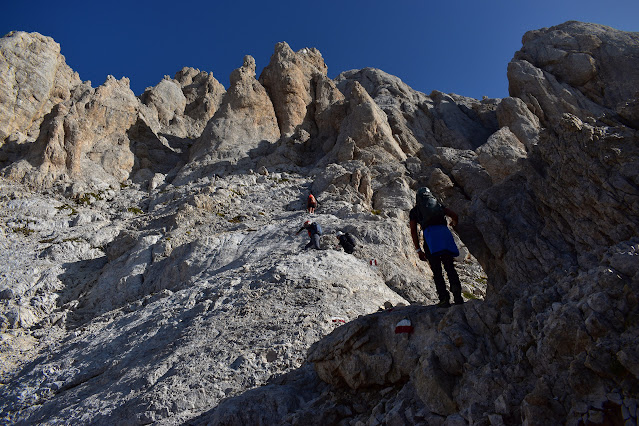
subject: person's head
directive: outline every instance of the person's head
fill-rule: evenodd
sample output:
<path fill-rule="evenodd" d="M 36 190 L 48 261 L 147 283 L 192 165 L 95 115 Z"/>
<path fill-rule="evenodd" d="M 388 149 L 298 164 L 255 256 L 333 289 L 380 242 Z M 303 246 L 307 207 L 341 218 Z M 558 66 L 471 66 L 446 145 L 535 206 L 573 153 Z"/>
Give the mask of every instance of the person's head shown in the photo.
<path fill-rule="evenodd" d="M 312 222 L 309 220 L 308 220 L 304 222 L 303 227 L 306 228 L 310 226 Z"/>
<path fill-rule="evenodd" d="M 336 234 L 337 237 L 343 236 L 345 234 L 341 231 L 337 231 Z"/>
<path fill-rule="evenodd" d="M 417 198 L 424 197 L 430 197 L 433 195 L 428 187 L 420 187 L 417 191 L 416 196 Z"/>
<path fill-rule="evenodd" d="M 416 197 L 416 201 L 418 204 L 423 203 L 427 204 L 429 207 L 433 207 L 437 204 L 437 200 L 428 187 L 422 187 L 417 190 Z"/>

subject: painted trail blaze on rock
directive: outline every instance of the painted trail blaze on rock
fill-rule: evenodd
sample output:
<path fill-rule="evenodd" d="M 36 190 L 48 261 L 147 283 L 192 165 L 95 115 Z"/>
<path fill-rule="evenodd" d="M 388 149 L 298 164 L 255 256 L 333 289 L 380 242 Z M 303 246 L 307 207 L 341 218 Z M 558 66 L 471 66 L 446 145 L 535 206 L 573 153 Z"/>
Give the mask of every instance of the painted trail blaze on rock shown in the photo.
<path fill-rule="evenodd" d="M 395 330 L 395 334 L 407 333 L 411 333 L 415 330 L 414 329 L 410 320 L 408 319 L 402 319 L 396 326 Z"/>

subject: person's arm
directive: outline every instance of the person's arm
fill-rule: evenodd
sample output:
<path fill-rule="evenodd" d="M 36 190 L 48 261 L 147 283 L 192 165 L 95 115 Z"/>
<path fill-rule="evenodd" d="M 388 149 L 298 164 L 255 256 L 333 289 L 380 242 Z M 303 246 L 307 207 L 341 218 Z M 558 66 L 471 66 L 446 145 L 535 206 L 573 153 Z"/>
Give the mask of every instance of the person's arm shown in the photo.
<path fill-rule="evenodd" d="M 418 254 L 420 259 L 422 260 L 426 260 L 426 256 L 421 247 L 420 246 L 419 237 L 417 227 L 417 221 L 413 220 L 410 220 L 410 224 L 411 234 L 415 249 Z"/>
<path fill-rule="evenodd" d="M 458 215 L 453 211 L 448 208 L 445 207 L 444 209 L 444 213 L 445 215 L 450 217 L 451 219 L 451 225 L 453 228 L 457 226 L 458 222 Z"/>
<path fill-rule="evenodd" d="M 300 228 L 295 234 L 296 235 L 298 235 L 301 231 L 305 229 L 304 227 Z"/>

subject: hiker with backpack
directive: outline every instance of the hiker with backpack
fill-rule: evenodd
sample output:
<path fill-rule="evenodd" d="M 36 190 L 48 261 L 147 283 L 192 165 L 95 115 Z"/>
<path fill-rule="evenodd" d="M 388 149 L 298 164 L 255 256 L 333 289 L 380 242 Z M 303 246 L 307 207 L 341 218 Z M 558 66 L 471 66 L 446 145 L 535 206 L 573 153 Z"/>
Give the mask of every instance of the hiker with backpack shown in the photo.
<path fill-rule="evenodd" d="M 336 236 L 338 240 L 338 244 L 342 247 L 345 252 L 349 254 L 353 254 L 356 247 L 356 243 L 353 237 L 347 232 L 337 231 Z"/>
<path fill-rule="evenodd" d="M 312 214 L 313 213 L 314 213 L 317 206 L 317 201 L 313 194 L 311 193 L 309 193 L 309 195 L 307 199 L 307 212 Z"/>
<path fill-rule="evenodd" d="M 315 222 L 311 222 L 310 220 L 306 220 L 303 225 L 296 233 L 297 236 L 301 231 L 306 229 L 310 238 L 310 240 L 304 248 L 305 250 L 312 247 L 316 249 L 316 250 L 320 250 L 320 237 L 322 234 L 322 230 L 320 225 Z"/>
<path fill-rule="evenodd" d="M 451 232 L 448 228 L 447 216 L 451 218 L 451 224 L 454 228 L 459 220 L 456 213 L 439 203 L 427 187 L 418 188 L 416 196 L 416 205 L 410 210 L 409 217 L 412 240 L 420 259 L 429 262 L 439 299 L 438 307 L 450 307 L 450 296 L 443 277 L 442 265 L 446 271 L 451 291 L 453 295 L 455 304 L 463 304 L 460 280 L 454 265 L 454 258 L 460 254 Z M 424 238 L 423 249 L 419 244 L 418 223 L 421 228 Z"/>

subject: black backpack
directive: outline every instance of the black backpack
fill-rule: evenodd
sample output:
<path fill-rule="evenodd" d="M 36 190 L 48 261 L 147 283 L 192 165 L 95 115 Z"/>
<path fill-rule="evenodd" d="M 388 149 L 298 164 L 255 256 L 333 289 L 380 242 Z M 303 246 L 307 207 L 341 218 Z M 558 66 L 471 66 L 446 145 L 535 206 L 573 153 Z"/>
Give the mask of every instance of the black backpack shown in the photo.
<path fill-rule="evenodd" d="M 350 254 L 353 253 L 356 246 L 356 243 L 352 236 L 349 233 L 345 233 L 345 234 L 339 237 L 340 241 L 341 244 L 344 249 L 344 251 Z"/>
<path fill-rule="evenodd" d="M 419 214 L 420 221 L 419 222 L 422 229 L 428 226 L 438 224 L 442 224 L 442 218 L 445 224 L 445 216 L 443 207 L 431 193 L 426 193 L 422 194 L 418 194 L 416 198 L 416 207 Z"/>

